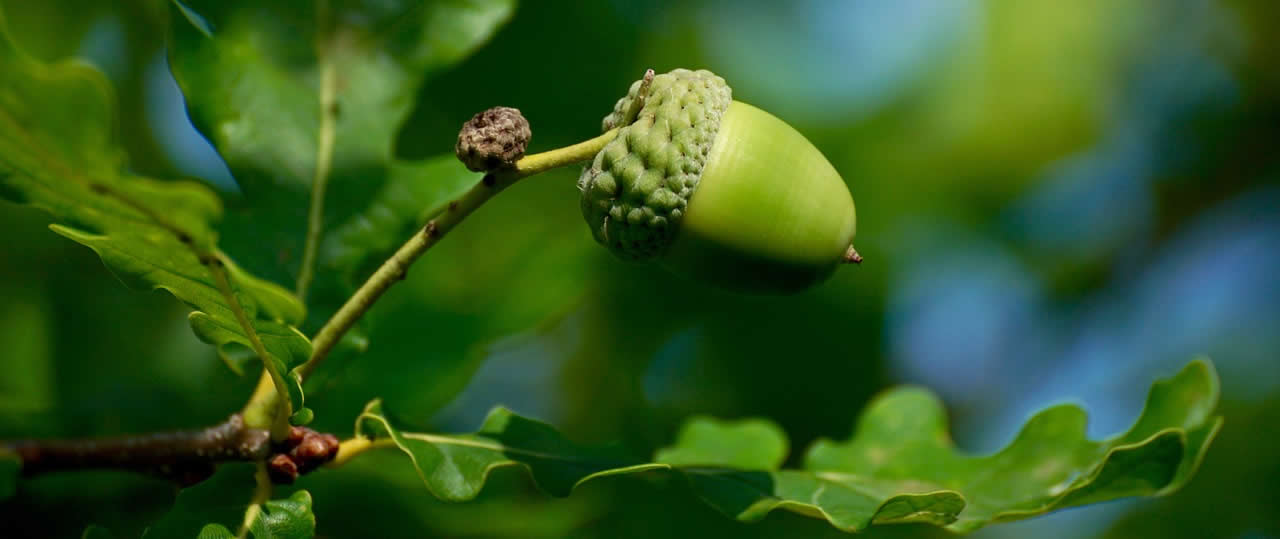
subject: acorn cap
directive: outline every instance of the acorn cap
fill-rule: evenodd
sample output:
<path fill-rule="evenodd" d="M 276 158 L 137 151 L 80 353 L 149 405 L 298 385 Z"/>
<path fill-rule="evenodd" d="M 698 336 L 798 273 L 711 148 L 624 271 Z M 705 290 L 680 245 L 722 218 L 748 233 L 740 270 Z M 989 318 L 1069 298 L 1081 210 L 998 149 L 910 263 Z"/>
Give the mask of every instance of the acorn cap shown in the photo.
<path fill-rule="evenodd" d="M 691 198 L 697 188 L 724 114 L 732 101 L 731 89 L 722 78 L 706 70 L 677 70 L 637 81 L 603 121 L 603 132 L 619 126 L 619 134 L 601 150 L 579 178 L 582 210 L 596 240 L 622 259 L 643 260 L 660 256 L 670 246 Z"/>

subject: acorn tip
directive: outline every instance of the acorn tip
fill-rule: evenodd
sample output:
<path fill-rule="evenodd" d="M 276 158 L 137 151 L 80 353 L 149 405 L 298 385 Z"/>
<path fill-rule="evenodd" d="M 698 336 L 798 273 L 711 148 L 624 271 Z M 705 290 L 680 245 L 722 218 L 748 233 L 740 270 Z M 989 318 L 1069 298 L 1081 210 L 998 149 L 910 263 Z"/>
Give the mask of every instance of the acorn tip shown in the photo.
<path fill-rule="evenodd" d="M 863 258 L 856 250 L 852 244 L 847 249 L 842 261 L 847 264 L 862 264 Z"/>

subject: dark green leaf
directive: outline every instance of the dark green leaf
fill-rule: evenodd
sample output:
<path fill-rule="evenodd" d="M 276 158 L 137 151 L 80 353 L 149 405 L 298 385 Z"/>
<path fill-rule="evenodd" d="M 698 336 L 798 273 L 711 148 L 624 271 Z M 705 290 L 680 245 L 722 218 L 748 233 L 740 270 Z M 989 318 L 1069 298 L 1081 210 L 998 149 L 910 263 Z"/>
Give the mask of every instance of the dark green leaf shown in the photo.
<path fill-rule="evenodd" d="M 1218 380 L 1209 362 L 1197 359 L 1172 378 L 1153 385 L 1143 414 L 1128 432 L 1101 442 L 1085 438 L 1085 413 L 1076 406 L 1056 406 L 1034 416 L 1010 445 L 992 456 L 965 456 L 951 444 L 941 403 L 932 394 L 917 388 L 896 389 L 873 402 L 859 420 L 856 436 L 848 442 L 819 441 L 807 452 L 804 470 L 777 470 L 785 455 L 786 439 L 775 425 L 761 420 L 720 422 L 702 417 L 684 427 L 675 446 L 658 451 L 656 462 L 648 463 L 610 448 L 586 448 L 572 443 L 549 426 L 500 408 L 492 412 L 479 431 L 468 435 L 441 435 L 401 432 L 385 417 L 379 401 L 371 402 L 357 422 L 357 436 L 386 439 L 408 454 L 429 490 L 445 500 L 469 500 L 478 494 L 492 468 L 525 465 L 537 483 L 553 495 L 566 496 L 579 484 L 599 477 L 653 471 L 683 474 L 704 501 L 739 520 L 756 521 L 778 508 L 825 519 L 839 529 L 856 532 L 874 524 L 919 522 L 967 533 L 990 523 L 1032 517 L 1054 510 L 1131 496 L 1163 495 L 1177 490 L 1190 478 L 1222 421 L 1212 414 L 1218 399 Z"/>
<path fill-rule="evenodd" d="M 180 492 L 171 510 L 147 530 L 145 538 L 196 537 L 203 539 L 218 539 L 235 536 L 230 530 L 238 529 L 244 521 L 249 507 L 249 496 L 254 490 L 254 465 L 237 463 L 223 466 L 213 478 Z M 306 539 L 314 536 L 316 523 L 310 493 L 301 489 L 285 499 L 268 501 L 260 506 L 259 511 L 249 527 L 252 536 L 258 539 Z M 228 496 L 241 496 L 241 499 L 228 500 Z"/>
<path fill-rule="evenodd" d="M 482 0 L 462 2 L 335 2 L 294 4 L 210 1 L 186 1 L 173 10 L 170 65 L 185 95 L 191 119 L 220 152 L 240 186 L 243 197 L 233 204 L 221 229 L 225 245 L 252 270 L 282 283 L 299 281 L 314 187 L 321 180 L 326 188 L 309 287 L 297 287 L 308 303 L 307 330 L 318 329 L 372 271 L 438 208 L 481 179 L 448 155 L 415 163 L 394 159 L 393 142 L 424 80 L 462 59 L 486 40 L 514 11 L 514 0 Z M 311 387 L 323 387 L 326 378 L 364 350 L 373 317 L 366 317 L 333 353 Z M 434 376 L 470 374 L 474 362 L 440 360 L 429 365 Z"/>
<path fill-rule="evenodd" d="M 393 141 L 424 80 L 466 56 L 486 40 L 514 10 L 514 0 L 490 0 L 459 2 L 365 2 L 273 3 L 204 0 L 183 2 L 175 11 L 169 59 L 195 125 L 211 140 L 229 166 L 245 197 L 222 227 L 232 251 L 243 257 L 251 268 L 284 282 L 300 277 L 313 185 L 322 180 L 327 187 L 322 232 L 325 259 L 313 265 L 317 291 L 310 298 L 314 323 L 322 322 L 345 296 L 356 271 L 369 266 L 368 256 L 403 242 L 405 230 L 421 225 L 423 212 L 448 200 L 460 183 L 473 183 L 478 177 L 448 159 L 402 164 L 393 158 Z"/>
<path fill-rule="evenodd" d="M 15 495 L 17 479 L 21 468 L 21 460 L 14 454 L 3 448 L 0 448 L 0 501 Z"/>
<path fill-rule="evenodd" d="M 357 421 L 356 435 L 372 438 L 387 437 L 409 455 L 428 489 L 439 498 L 450 501 L 466 501 L 478 495 L 490 471 L 498 467 L 525 465 L 541 486 L 550 493 L 561 496 L 568 495 L 576 485 L 592 477 L 670 467 L 662 464 L 648 464 L 628 456 L 618 448 L 611 447 L 590 449 L 577 446 L 564 438 L 549 425 L 522 417 L 502 408 L 494 409 L 476 434 L 446 436 L 433 434 L 401 432 L 393 426 L 383 413 L 380 401 L 376 400 L 368 405 Z"/>
<path fill-rule="evenodd" d="M 346 290 L 360 284 L 360 280 L 367 276 L 409 236 L 448 201 L 455 199 L 478 181 L 482 176 L 466 170 L 453 154 L 448 154 L 414 163 L 396 162 L 389 167 L 387 180 L 376 193 L 365 209 L 333 227 L 326 235 L 317 261 L 323 272 L 339 278 L 335 284 Z"/>
<path fill-rule="evenodd" d="M 101 526 L 95 525 L 89 525 L 83 532 L 80 539 L 113 539 L 115 536 L 107 529 Z"/>
<path fill-rule="evenodd" d="M 50 227 L 56 232 L 93 249 L 123 282 L 138 289 L 164 289 L 196 310 L 189 318 L 198 337 L 215 345 L 251 345 L 251 335 L 260 336 L 270 358 L 290 368 L 309 357 L 310 342 L 292 326 L 303 319 L 304 307 L 290 292 L 246 273 L 218 249 L 214 224 L 222 214 L 220 200 L 204 186 L 193 182 L 169 182 L 136 176 L 127 172 L 123 151 L 114 139 L 115 105 L 111 84 L 96 70 L 74 60 L 46 66 L 22 54 L 12 42 L 0 18 L 0 110 L 0 196 L 47 210 L 58 223 Z"/>

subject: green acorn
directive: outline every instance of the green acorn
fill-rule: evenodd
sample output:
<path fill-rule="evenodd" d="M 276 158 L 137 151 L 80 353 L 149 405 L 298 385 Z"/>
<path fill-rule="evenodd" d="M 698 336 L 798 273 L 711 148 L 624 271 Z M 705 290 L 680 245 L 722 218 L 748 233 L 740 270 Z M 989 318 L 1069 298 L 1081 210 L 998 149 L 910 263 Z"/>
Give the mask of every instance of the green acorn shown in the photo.
<path fill-rule="evenodd" d="M 603 131 L 619 128 L 617 136 L 600 151 L 580 175 L 581 207 L 596 240 L 625 261 L 655 261 L 671 271 L 723 288 L 750 293 L 793 293 L 826 280 L 841 263 L 861 262 L 851 243 L 855 234 L 855 206 L 846 184 L 825 157 L 798 131 L 767 112 L 733 99 L 726 81 L 708 71 L 677 70 L 637 81 L 603 121 Z"/>

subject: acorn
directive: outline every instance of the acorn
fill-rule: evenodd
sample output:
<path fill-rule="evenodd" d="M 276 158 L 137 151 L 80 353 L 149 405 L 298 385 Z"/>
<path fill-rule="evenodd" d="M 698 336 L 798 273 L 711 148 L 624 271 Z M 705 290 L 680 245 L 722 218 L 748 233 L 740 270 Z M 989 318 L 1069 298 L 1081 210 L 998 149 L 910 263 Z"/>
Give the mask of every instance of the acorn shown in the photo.
<path fill-rule="evenodd" d="M 780 119 L 752 105 L 733 100 L 731 89 L 722 78 L 706 70 L 676 70 L 636 81 L 603 122 L 603 131 L 619 128 L 617 136 L 600 150 L 579 177 L 582 212 L 596 240 L 625 261 L 653 261 L 673 272 L 719 287 L 745 293 L 784 294 L 804 290 L 828 279 L 841 264 L 862 261 L 851 243 L 855 234 L 855 203 L 844 181 L 827 159 L 801 134 Z"/>

